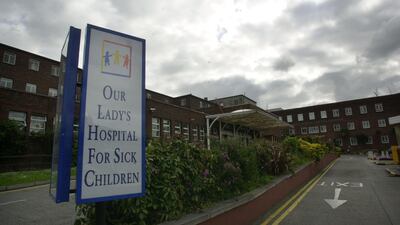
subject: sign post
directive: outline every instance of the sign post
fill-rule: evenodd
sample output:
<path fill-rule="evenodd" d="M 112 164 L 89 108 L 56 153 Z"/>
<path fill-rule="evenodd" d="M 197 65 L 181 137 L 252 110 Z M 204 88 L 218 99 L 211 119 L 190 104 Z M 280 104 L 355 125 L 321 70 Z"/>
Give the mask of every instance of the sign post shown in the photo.
<path fill-rule="evenodd" d="M 84 55 L 84 71 L 83 75 L 80 120 L 76 202 L 79 204 L 94 202 L 100 202 L 118 199 L 137 197 L 144 195 L 145 187 L 145 40 L 140 38 L 94 26 L 88 24 L 86 32 L 86 39 Z"/>
<path fill-rule="evenodd" d="M 79 49 L 81 33 L 80 29 L 70 27 L 68 34 L 61 52 L 61 57 L 59 78 L 56 115 L 54 123 L 54 134 L 52 160 L 52 164 L 50 188 L 50 195 L 55 199 L 56 203 L 65 202 L 69 202 L 70 186 L 70 180 L 72 156 L 73 138 L 73 129 L 75 100 L 75 93 L 77 80 L 78 66 Z"/>

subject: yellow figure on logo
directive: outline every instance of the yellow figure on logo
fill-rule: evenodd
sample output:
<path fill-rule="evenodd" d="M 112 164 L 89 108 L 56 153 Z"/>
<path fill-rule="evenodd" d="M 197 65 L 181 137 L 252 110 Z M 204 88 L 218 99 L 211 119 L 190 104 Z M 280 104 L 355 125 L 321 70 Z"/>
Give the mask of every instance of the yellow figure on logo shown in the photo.
<path fill-rule="evenodd" d="M 116 50 L 114 54 L 114 64 L 115 64 L 119 65 L 120 63 L 120 58 L 121 56 L 119 50 Z"/>

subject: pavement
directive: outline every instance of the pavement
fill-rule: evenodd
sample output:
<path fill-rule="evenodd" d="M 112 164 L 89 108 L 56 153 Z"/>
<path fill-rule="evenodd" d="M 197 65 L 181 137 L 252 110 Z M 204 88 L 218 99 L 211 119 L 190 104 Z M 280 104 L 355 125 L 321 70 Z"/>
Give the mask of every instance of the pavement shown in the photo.
<path fill-rule="evenodd" d="M 57 204 L 52 199 L 49 194 L 49 185 L 43 185 L 39 186 L 9 191 L 0 192 L 0 224 L 5 225 L 69 225 L 73 224 L 75 220 L 75 197 L 72 193 L 70 196 L 70 202 Z"/>
<path fill-rule="evenodd" d="M 359 156 L 345 155 L 338 159 L 333 166 L 322 176 L 317 179 L 295 199 L 285 202 L 269 212 L 256 223 L 259 224 L 306 225 L 339 225 L 400 225 L 400 178 L 389 176 L 385 168 L 395 168 L 399 165 L 377 165 L 368 160 L 366 156 Z M 291 202 L 286 206 L 287 202 Z"/>

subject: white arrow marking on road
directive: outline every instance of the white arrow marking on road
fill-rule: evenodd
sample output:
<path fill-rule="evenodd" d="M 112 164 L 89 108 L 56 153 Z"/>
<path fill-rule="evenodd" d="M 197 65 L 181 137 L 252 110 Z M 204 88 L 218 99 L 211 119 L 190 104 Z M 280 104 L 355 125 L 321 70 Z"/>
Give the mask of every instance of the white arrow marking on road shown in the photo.
<path fill-rule="evenodd" d="M 347 200 L 339 200 L 339 197 L 341 190 L 340 188 L 335 188 L 335 194 L 334 199 L 325 199 L 326 202 L 334 209 L 335 209 L 343 204 L 347 202 Z"/>

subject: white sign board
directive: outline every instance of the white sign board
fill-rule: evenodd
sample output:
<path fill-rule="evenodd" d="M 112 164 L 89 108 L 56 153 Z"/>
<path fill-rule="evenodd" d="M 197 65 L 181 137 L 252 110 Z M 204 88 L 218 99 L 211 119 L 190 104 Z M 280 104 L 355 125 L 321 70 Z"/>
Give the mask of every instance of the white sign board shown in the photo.
<path fill-rule="evenodd" d="M 86 33 L 84 72 L 82 84 L 82 93 L 81 104 L 77 182 L 77 203 L 84 203 L 126 198 L 137 197 L 144 194 L 145 176 L 145 85 L 145 40 L 94 26 L 88 25 Z"/>

